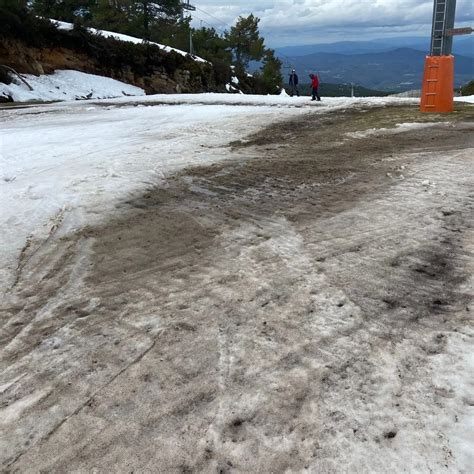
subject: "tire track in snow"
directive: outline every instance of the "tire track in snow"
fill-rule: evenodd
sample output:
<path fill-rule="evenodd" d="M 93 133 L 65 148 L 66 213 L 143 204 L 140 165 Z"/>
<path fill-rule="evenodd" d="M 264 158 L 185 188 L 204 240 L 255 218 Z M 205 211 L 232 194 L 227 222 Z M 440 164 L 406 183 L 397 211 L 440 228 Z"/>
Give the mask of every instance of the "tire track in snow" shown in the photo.
<path fill-rule="evenodd" d="M 122 359 L 135 356 L 133 351 L 160 332 L 160 339 L 141 361 L 122 373 L 46 440 L 45 407 L 35 407 L 38 443 L 11 467 L 20 470 L 32 464 L 46 470 L 89 468 L 151 470 L 158 465 L 164 472 L 198 470 L 276 471 L 293 470 L 337 471 L 341 465 L 361 471 L 459 468 L 450 433 L 442 428 L 452 414 L 464 419 L 462 395 L 453 387 L 454 400 L 445 414 L 443 396 L 450 388 L 431 385 L 435 357 L 445 355 L 456 330 L 466 330 L 465 293 L 466 240 L 469 236 L 466 159 L 473 145 L 468 126 L 431 129 L 335 146 L 331 143 L 362 120 L 356 111 L 318 121 L 325 142 L 314 143 L 314 121 L 280 124 L 248 140 L 244 148 L 235 145 L 236 161 L 209 167 L 196 167 L 170 177 L 168 189 L 156 188 L 124 205 L 124 214 L 104 225 L 85 230 L 83 235 L 94 239 L 91 261 L 77 305 L 96 299 L 101 302 L 86 315 L 71 322 L 66 340 L 73 342 L 61 356 L 37 354 L 32 366 L 51 384 L 74 383 L 77 399 L 88 399 L 90 387 L 120 370 Z M 365 113 L 363 120 L 404 122 L 403 116 L 415 114 L 412 109 L 394 108 Z M 70 413 L 70 392 L 58 390 L 51 401 L 62 409 L 63 417 Z M 71 295 L 54 309 L 58 320 L 70 313 Z M 386 175 L 404 165 L 411 177 L 398 182 Z M 350 170 L 353 178 L 337 186 L 305 186 L 320 181 L 335 183 Z M 435 152 L 440 143 L 465 150 L 456 155 Z M 290 147 L 265 149 L 268 143 L 279 140 L 283 132 Z M 438 184 L 435 190 L 420 186 L 418 174 Z M 26 434 L 17 430 L 10 446 L 21 446 Z M 422 156 L 410 153 L 422 141 L 428 144 Z M 433 304 L 443 290 L 450 304 Z M 439 271 L 442 259 L 452 260 L 444 273 Z M 57 364 L 47 379 L 47 360 Z M 126 336 L 140 328 L 138 341 Z M 40 377 L 33 382 L 40 387 L 46 383 Z"/>

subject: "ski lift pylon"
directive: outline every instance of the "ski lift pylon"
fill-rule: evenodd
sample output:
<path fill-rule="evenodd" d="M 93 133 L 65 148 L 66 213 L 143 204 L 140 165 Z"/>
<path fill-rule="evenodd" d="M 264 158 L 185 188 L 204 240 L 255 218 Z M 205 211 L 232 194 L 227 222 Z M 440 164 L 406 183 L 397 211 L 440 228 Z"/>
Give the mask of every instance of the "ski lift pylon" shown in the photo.
<path fill-rule="evenodd" d="M 196 8 L 195 6 L 190 4 L 190 0 L 182 0 L 181 4 L 181 8 L 182 6 L 183 10 L 194 11 L 196 10 Z"/>

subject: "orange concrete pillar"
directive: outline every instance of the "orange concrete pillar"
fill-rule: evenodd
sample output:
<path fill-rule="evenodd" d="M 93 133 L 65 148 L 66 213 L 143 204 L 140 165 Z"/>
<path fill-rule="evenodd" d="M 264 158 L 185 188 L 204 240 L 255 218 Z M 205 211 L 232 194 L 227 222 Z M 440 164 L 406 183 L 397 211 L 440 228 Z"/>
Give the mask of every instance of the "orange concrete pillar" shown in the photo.
<path fill-rule="evenodd" d="M 447 56 L 426 56 L 420 108 L 420 112 L 452 112 L 454 107 L 453 105 L 454 87 L 454 57 L 451 55 Z"/>

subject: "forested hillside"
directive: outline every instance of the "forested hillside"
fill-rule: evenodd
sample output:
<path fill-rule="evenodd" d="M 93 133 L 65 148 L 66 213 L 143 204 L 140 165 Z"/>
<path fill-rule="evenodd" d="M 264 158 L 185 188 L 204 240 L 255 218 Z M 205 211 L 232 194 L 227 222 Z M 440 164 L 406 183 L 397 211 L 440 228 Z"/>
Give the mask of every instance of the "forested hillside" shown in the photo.
<path fill-rule="evenodd" d="M 51 48 L 68 50 L 67 56 L 70 68 L 109 75 L 143 87 L 149 92 L 213 91 L 225 90 L 233 75 L 238 78 L 239 87 L 243 92 L 264 93 L 279 93 L 282 81 L 280 70 L 281 64 L 272 50 L 266 47 L 259 31 L 259 19 L 253 16 L 239 17 L 234 26 L 221 34 L 213 28 L 192 28 L 179 0 L 163 0 L 152 2 L 145 0 L 0 0 L 0 63 L 12 67 L 16 66 L 23 72 L 41 73 L 42 68 L 45 72 L 58 66 L 64 67 L 64 61 L 51 61 Z M 144 44 L 129 44 L 104 38 L 92 32 L 88 28 L 112 31 L 142 39 Z M 153 46 L 155 42 L 176 48 L 189 53 L 188 58 L 161 51 Z M 57 30 L 48 19 L 70 22 L 75 28 L 68 32 Z M 245 73 L 250 60 L 261 61 L 262 68 L 250 76 Z M 176 89 L 174 82 L 184 82 L 175 78 L 176 70 L 179 75 L 189 76 L 186 86 Z M 197 64 L 191 59 L 196 56 L 206 59 L 207 64 Z M 21 53 L 22 45 L 27 45 L 28 51 Z M 44 67 L 42 63 L 46 55 L 47 59 Z M 156 77 L 158 73 L 161 78 L 159 82 Z M 40 66 L 34 68 L 35 61 Z M 77 55 L 84 55 L 78 60 Z"/>

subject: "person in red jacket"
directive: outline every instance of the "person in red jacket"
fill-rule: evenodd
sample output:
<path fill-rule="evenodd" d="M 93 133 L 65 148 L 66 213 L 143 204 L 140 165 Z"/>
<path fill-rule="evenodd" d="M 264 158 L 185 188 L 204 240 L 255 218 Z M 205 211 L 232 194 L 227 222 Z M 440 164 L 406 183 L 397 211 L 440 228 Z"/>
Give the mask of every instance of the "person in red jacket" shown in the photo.
<path fill-rule="evenodd" d="M 321 99 L 318 93 L 319 83 L 320 83 L 319 80 L 318 76 L 314 74 L 310 74 L 312 91 L 312 101 L 316 100 L 320 101 Z"/>

